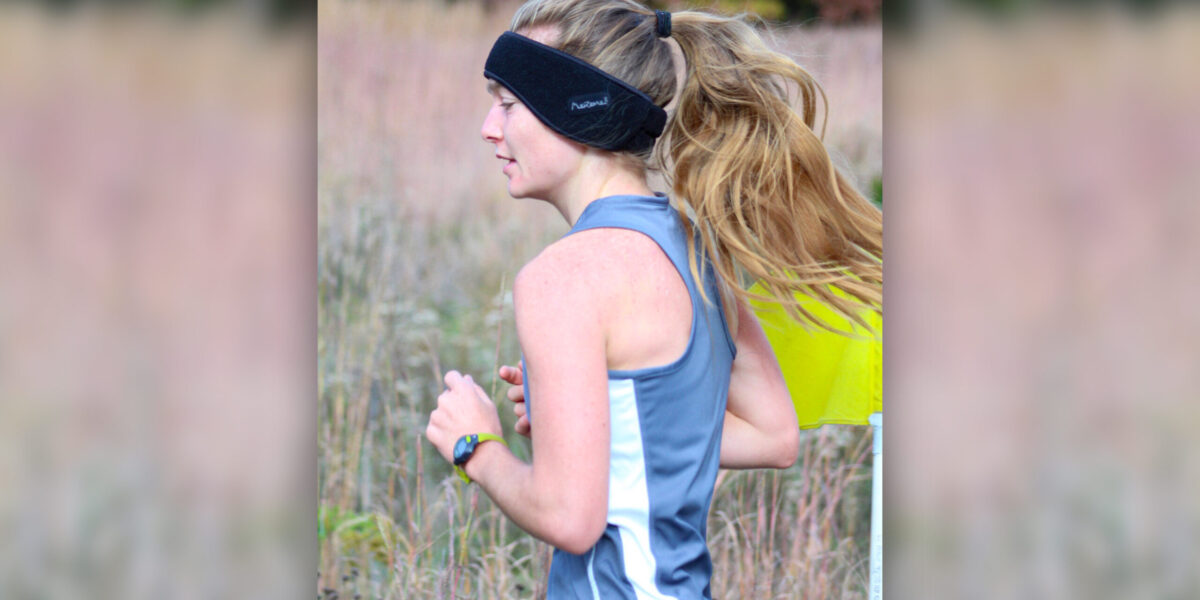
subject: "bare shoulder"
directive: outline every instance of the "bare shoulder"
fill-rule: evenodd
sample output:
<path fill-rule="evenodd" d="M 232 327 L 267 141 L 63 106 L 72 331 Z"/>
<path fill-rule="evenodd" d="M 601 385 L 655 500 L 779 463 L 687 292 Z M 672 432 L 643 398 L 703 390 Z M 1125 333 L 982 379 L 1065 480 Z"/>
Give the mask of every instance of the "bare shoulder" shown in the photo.
<path fill-rule="evenodd" d="M 611 314 L 609 285 L 605 284 L 611 271 L 603 252 L 604 244 L 594 236 L 575 234 L 562 239 L 548 247 L 520 270 L 514 283 L 513 294 L 517 333 L 525 360 L 531 388 L 538 387 L 534 394 L 567 397 L 581 389 L 606 390 L 606 342 Z"/>
<path fill-rule="evenodd" d="M 670 259 L 652 238 L 633 230 L 614 228 L 599 228 L 573 234 L 548 247 L 519 273 L 514 288 L 514 300 L 518 332 L 523 341 L 569 336 L 578 339 L 603 339 L 608 369 L 634 369 L 666 364 L 679 357 L 686 348 L 692 323 L 691 302 L 686 285 Z"/>
<path fill-rule="evenodd" d="M 576 308 L 611 305 L 615 297 L 623 295 L 634 270 L 645 267 L 647 261 L 664 255 L 653 240 L 639 232 L 615 228 L 597 228 L 576 233 L 559 240 L 549 246 L 520 270 L 514 284 L 514 300 L 519 303 L 556 304 L 566 302 Z"/>

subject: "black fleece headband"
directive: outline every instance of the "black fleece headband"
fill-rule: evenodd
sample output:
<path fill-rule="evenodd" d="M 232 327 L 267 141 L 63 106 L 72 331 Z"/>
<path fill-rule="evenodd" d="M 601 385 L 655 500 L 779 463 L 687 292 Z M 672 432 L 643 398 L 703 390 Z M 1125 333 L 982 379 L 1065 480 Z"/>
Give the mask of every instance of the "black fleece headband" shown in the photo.
<path fill-rule="evenodd" d="M 665 126 L 667 114 L 642 91 L 575 57 L 512 32 L 505 32 L 496 41 L 486 61 L 484 75 L 504 86 L 520 99 L 542 123 L 569 139 L 601 149 L 639 151 L 651 148 Z"/>

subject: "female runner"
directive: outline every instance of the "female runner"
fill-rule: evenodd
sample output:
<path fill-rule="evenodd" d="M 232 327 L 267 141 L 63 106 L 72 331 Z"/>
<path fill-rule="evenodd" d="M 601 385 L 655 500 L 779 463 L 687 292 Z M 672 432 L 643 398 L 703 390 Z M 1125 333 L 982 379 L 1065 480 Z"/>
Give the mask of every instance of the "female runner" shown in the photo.
<path fill-rule="evenodd" d="M 516 432 L 532 438 L 532 463 L 520 461 L 505 446 L 497 409 L 471 376 L 449 371 L 425 435 L 465 478 L 478 484 L 513 522 L 555 547 L 547 598 L 709 598 L 712 567 L 706 543 L 706 522 L 718 468 L 787 468 L 798 458 L 799 438 L 796 416 L 778 365 L 738 278 L 758 279 L 794 317 L 815 321 L 792 296 L 801 291 L 866 327 L 860 311 L 882 309 L 882 220 L 880 211 L 854 190 L 834 167 L 814 127 L 819 86 L 793 61 L 768 49 L 752 27 L 737 19 L 690 11 L 672 14 L 648 9 L 632 0 L 532 0 L 521 7 L 488 56 L 484 72 L 493 103 L 480 131 L 501 161 L 510 196 L 548 201 L 572 227 L 518 272 L 513 291 L 517 331 L 524 359 L 521 367 L 501 367 L 517 416 Z M 646 177 L 652 165 L 661 169 L 672 184 L 672 198 L 651 191 Z"/>

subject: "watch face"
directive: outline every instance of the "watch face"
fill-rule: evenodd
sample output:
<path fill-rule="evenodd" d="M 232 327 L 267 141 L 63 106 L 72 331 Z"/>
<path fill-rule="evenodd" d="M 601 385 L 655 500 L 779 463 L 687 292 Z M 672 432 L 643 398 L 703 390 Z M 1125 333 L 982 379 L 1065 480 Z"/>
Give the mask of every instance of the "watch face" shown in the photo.
<path fill-rule="evenodd" d="M 454 465 L 460 465 L 466 462 L 472 454 L 477 443 L 473 436 L 467 435 L 459 438 L 454 447 Z"/>

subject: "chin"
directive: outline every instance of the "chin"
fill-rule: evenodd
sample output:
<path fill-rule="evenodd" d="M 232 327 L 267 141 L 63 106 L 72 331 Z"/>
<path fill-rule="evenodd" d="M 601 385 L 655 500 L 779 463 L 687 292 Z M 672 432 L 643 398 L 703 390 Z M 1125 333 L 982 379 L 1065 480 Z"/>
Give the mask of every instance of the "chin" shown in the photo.
<path fill-rule="evenodd" d="M 525 198 L 526 191 L 518 184 L 514 185 L 513 179 L 509 179 L 507 183 L 507 190 L 510 196 L 515 199 Z"/>
<path fill-rule="evenodd" d="M 508 188 L 508 192 L 511 197 L 515 199 L 523 199 L 546 200 L 546 195 L 535 190 L 526 189 L 519 186 L 513 186 L 510 181 Z"/>

